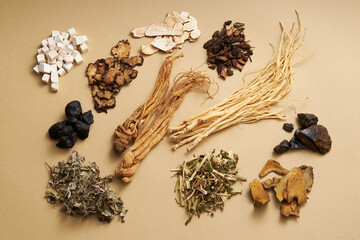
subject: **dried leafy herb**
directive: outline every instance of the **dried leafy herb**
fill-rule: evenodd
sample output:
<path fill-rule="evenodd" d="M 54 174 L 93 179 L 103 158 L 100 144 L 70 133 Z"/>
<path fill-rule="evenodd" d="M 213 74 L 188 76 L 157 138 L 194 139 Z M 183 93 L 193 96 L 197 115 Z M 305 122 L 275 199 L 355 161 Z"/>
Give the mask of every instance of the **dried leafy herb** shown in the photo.
<path fill-rule="evenodd" d="M 100 171 L 95 162 L 84 165 L 85 160 L 84 156 L 79 155 L 77 151 L 73 151 L 70 160 L 66 162 L 60 161 L 57 166 L 52 167 L 48 166 L 50 170 L 50 180 L 47 188 L 53 191 L 46 190 L 45 195 L 48 202 L 53 204 L 60 203 L 61 205 L 60 211 L 68 215 L 71 215 L 77 217 L 86 217 L 89 215 L 93 214 L 97 215 L 99 221 L 109 223 L 115 215 L 119 215 L 123 223 L 127 212 L 128 211 L 124 209 L 122 200 L 116 195 L 109 186 L 108 183 L 112 181 L 112 176 L 108 175 L 103 178 L 100 177 Z"/>
<path fill-rule="evenodd" d="M 174 190 L 177 194 L 176 202 L 187 210 L 188 218 L 185 225 L 189 223 L 194 215 L 200 217 L 200 213 L 207 212 L 211 217 L 217 209 L 223 210 L 225 201 L 235 195 L 239 194 L 243 191 L 234 191 L 232 185 L 237 181 L 246 181 L 246 178 L 238 176 L 237 173 L 236 167 L 238 160 L 238 155 L 231 152 L 227 152 L 223 150 L 219 151 L 212 150 L 213 152 L 205 155 L 201 155 L 185 162 L 176 169 L 173 170 L 177 179 Z"/>

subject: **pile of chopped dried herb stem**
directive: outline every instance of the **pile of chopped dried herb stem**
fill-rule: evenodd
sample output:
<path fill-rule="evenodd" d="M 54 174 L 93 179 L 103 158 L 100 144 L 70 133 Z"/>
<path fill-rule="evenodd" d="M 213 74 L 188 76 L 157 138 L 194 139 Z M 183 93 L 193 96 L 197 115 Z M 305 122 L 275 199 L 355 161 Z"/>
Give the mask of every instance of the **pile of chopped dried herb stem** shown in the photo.
<path fill-rule="evenodd" d="M 225 201 L 233 196 L 237 194 L 241 194 L 241 191 L 234 191 L 232 185 L 237 181 L 246 181 L 246 178 L 238 176 L 237 173 L 236 167 L 238 160 L 238 155 L 231 152 L 227 152 L 223 150 L 219 151 L 214 150 L 212 153 L 196 157 L 189 161 L 186 161 L 176 169 L 171 171 L 175 171 L 177 179 L 174 190 L 177 194 L 176 202 L 182 207 L 185 207 L 188 215 L 188 218 L 184 225 L 187 225 L 194 215 L 200 217 L 200 213 L 207 212 L 211 217 L 217 209 L 223 210 Z"/>
<path fill-rule="evenodd" d="M 87 217 L 88 215 L 95 214 L 101 222 L 105 222 L 109 223 L 115 215 L 119 215 L 121 217 L 121 221 L 124 222 L 127 210 L 124 209 L 122 200 L 116 195 L 109 186 L 108 183 L 112 181 L 112 176 L 107 176 L 101 179 L 99 167 L 94 162 L 87 165 L 83 164 L 85 157 L 80 155 L 74 150 L 70 160 L 66 162 L 60 161 L 57 166 L 52 167 L 48 166 L 50 170 L 50 180 L 48 186 L 52 191 L 47 190 L 45 196 L 48 202 L 53 204 L 60 203 L 61 207 L 60 211 L 68 215 L 71 215 L 77 217 Z"/>

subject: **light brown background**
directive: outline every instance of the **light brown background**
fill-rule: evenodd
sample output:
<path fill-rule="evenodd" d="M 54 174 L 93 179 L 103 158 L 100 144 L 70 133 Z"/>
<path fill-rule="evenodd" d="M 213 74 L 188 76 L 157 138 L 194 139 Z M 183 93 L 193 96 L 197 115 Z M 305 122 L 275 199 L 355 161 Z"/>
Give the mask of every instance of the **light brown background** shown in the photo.
<path fill-rule="evenodd" d="M 0 239 L 258 239 L 360 239 L 359 176 L 359 95 L 360 33 L 358 29 L 360 2 L 356 0 L 350 1 L 242 1 L 238 0 L 218 1 L 162 1 L 10 1 L 0 0 L 0 42 L 1 46 L 0 71 L 1 86 L 0 145 L 1 160 L 0 177 Z M 143 162 L 132 183 L 124 185 L 117 178 L 111 186 L 121 196 L 129 210 L 126 223 L 120 223 L 118 217 L 109 224 L 100 224 L 96 218 L 78 219 L 59 213 L 59 208 L 48 205 L 43 197 L 49 177 L 45 162 L 54 165 L 61 160 L 67 160 L 71 151 L 75 149 L 86 156 L 88 161 L 96 161 L 100 167 L 102 175 L 112 174 L 120 159 L 112 150 L 112 134 L 116 126 L 127 118 L 137 106 L 147 98 L 152 89 L 164 54 L 157 54 L 145 58 L 144 66 L 138 68 L 138 77 L 118 94 L 116 107 L 107 114 L 94 112 L 96 122 L 91 126 L 90 137 L 84 141 L 79 140 L 71 150 L 58 149 L 47 134 L 47 129 L 54 123 L 65 118 L 63 110 L 68 102 L 75 99 L 81 101 L 84 110 L 93 109 L 93 103 L 84 73 L 88 63 L 109 56 L 111 47 L 122 39 L 129 39 L 132 46 L 132 55 L 138 54 L 139 46 L 152 39 L 132 39 L 129 35 L 130 29 L 163 20 L 166 12 L 187 10 L 198 19 L 202 35 L 195 43 L 185 43 L 183 50 L 185 57 L 175 63 L 173 74 L 199 66 L 205 61 L 205 51 L 201 45 L 229 19 L 246 23 L 246 35 L 254 49 L 253 62 L 246 65 L 245 71 L 262 67 L 270 59 L 271 51 L 268 43 L 278 44 L 280 30 L 278 22 L 282 21 L 288 28 L 295 19 L 294 9 L 299 11 L 303 24 L 308 29 L 304 46 L 296 55 L 296 59 L 313 52 L 313 55 L 294 69 L 295 77 L 294 88 L 286 99 L 305 99 L 309 100 L 284 103 L 278 106 L 292 106 L 286 110 L 288 122 L 295 122 L 295 111 L 315 113 L 328 129 L 333 141 L 333 147 L 330 153 L 322 155 L 308 151 L 291 152 L 280 156 L 272 156 L 272 148 L 284 138 L 290 139 L 291 135 L 281 129 L 283 122 L 275 120 L 268 120 L 249 125 L 237 125 L 210 137 L 189 154 L 183 148 L 172 153 L 167 137 L 155 147 Z M 184 226 L 186 213 L 175 204 L 173 189 L 174 181 L 169 170 L 194 154 L 201 154 L 215 149 L 232 150 L 240 155 L 238 166 L 240 174 L 253 180 L 267 159 L 274 158 L 287 168 L 306 164 L 314 167 L 315 181 L 309 200 L 301 210 L 301 218 L 280 218 L 279 207 L 274 198 L 266 207 L 255 210 L 251 202 L 247 183 L 236 186 L 244 191 L 242 196 L 237 196 L 227 202 L 223 212 L 216 212 L 214 219 L 204 215 L 199 219 L 194 218 L 189 226 Z M 41 40 L 45 38 L 54 30 L 65 31 L 74 26 L 79 34 L 86 34 L 89 39 L 89 51 L 83 55 L 85 63 L 74 67 L 71 73 L 60 78 L 60 92 L 52 93 L 32 70 L 36 60 L 35 55 Z M 195 92 L 189 94 L 173 118 L 172 125 L 217 103 L 242 85 L 242 73 L 238 72 L 225 81 L 218 78 L 214 71 L 208 70 L 221 87 L 217 97 L 201 105 L 206 96 Z"/>

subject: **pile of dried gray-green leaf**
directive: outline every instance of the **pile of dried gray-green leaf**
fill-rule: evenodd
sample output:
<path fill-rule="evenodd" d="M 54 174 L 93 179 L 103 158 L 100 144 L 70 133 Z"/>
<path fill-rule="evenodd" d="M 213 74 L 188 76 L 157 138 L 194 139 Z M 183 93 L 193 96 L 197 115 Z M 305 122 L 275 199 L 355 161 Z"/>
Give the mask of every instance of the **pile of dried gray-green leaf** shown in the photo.
<path fill-rule="evenodd" d="M 217 209 L 223 210 L 226 199 L 230 199 L 233 195 L 241 194 L 242 191 L 235 191 L 232 186 L 236 181 L 246 181 L 247 179 L 238 175 L 236 167 L 238 160 L 238 155 L 231 151 L 229 152 L 223 150 L 217 151 L 213 150 L 210 154 L 201 155 L 185 162 L 176 169 L 172 170 L 177 178 L 174 191 L 177 193 L 176 201 L 180 206 L 185 208 L 188 216 L 185 226 L 189 223 L 194 215 L 200 217 L 200 214 L 206 212 L 212 217 Z"/>
<path fill-rule="evenodd" d="M 47 190 L 45 196 L 48 202 L 53 204 L 60 203 L 61 207 L 60 211 L 68 215 L 71 215 L 77 217 L 86 217 L 93 214 L 97 215 L 99 221 L 109 223 L 115 215 L 119 215 L 123 223 L 127 212 L 128 211 L 124 209 L 122 200 L 114 193 L 108 184 L 112 180 L 111 176 L 100 177 L 100 171 L 95 162 L 84 165 L 84 156 L 79 155 L 77 151 L 73 151 L 70 160 L 66 162 L 60 161 L 57 166 L 52 167 L 48 166 L 50 170 L 50 180 L 48 186 L 52 191 Z"/>

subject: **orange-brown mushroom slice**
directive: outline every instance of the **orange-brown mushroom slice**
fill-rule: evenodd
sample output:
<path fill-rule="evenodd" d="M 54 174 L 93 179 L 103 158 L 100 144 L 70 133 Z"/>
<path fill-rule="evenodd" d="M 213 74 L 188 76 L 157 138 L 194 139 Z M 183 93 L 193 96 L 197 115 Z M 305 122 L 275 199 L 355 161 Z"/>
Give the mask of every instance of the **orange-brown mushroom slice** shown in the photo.
<path fill-rule="evenodd" d="M 270 201 L 269 195 L 268 194 L 265 190 L 262 184 L 256 179 L 254 179 L 249 185 L 251 193 L 253 200 L 254 205 L 256 206 L 260 206 L 264 205 Z"/>
<path fill-rule="evenodd" d="M 259 174 L 260 177 L 264 177 L 265 176 L 271 172 L 273 172 L 277 173 L 281 175 L 284 175 L 288 173 L 289 171 L 281 166 L 280 163 L 274 160 L 268 160 L 264 167 L 262 169 L 260 173 Z"/>

